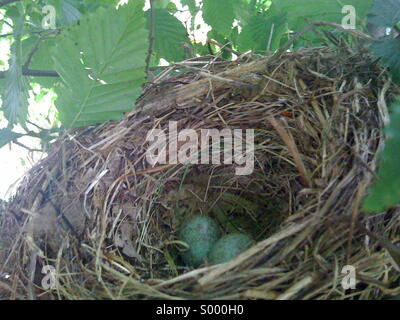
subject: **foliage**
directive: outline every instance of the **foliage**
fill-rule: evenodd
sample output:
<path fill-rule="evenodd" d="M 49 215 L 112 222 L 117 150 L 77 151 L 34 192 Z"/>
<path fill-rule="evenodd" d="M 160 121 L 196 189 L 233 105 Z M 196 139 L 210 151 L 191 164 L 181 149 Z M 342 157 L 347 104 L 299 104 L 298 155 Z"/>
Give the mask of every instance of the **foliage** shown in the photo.
<path fill-rule="evenodd" d="M 381 155 L 382 163 L 378 171 L 378 179 L 376 184 L 371 188 L 369 196 L 365 199 L 364 208 L 369 211 L 381 211 L 400 202 L 400 190 L 398 187 L 400 184 L 400 169 L 399 164 L 400 156 L 399 152 L 400 148 L 400 100 L 398 99 L 391 107 L 392 114 L 390 124 L 386 129 L 386 133 L 388 137 L 385 149 Z M 384 64 L 389 67 L 394 81 L 400 84 L 400 37 L 392 34 L 381 39 L 377 39 L 372 43 L 371 48 L 372 53 L 377 57 L 381 59 Z M 396 31 L 396 26 L 400 21 L 400 0 L 393 0 L 379 1 L 375 0 L 369 13 L 368 22 L 376 26 L 391 28 L 392 31 Z"/>
<path fill-rule="evenodd" d="M 0 148 L 9 143 L 23 136 L 23 134 L 16 133 L 7 128 L 2 128 L 4 129 L 0 129 Z"/>
<path fill-rule="evenodd" d="M 153 23 L 155 32 L 154 37 L 154 50 L 159 57 L 169 61 L 180 61 L 184 59 L 186 55 L 185 52 L 185 44 L 190 44 L 186 29 L 178 19 L 172 15 L 165 9 L 156 8 L 154 11 L 154 19 Z M 146 13 L 147 21 L 147 28 L 150 29 L 151 15 L 149 9 Z"/>
<path fill-rule="evenodd" d="M 390 68 L 393 80 L 400 84 L 400 58 L 399 54 L 400 50 L 400 37 L 395 38 L 387 38 L 380 40 L 375 40 L 371 46 L 371 50 L 374 55 L 380 58 L 384 64 Z"/>
<path fill-rule="evenodd" d="M 374 1 L 371 8 L 368 20 L 368 22 L 376 25 L 383 26 L 391 28 L 399 22 L 400 18 L 400 0 L 387 0 L 385 1 Z"/>
<path fill-rule="evenodd" d="M 257 14 L 251 17 L 247 23 L 243 28 L 239 36 L 238 45 L 239 50 L 243 51 L 252 50 L 256 52 L 274 51 L 279 48 L 281 40 L 286 32 L 287 13 L 282 12 L 278 12 L 272 8 L 265 12 Z"/>
<path fill-rule="evenodd" d="M 340 24 L 344 15 L 341 9 L 346 5 L 352 5 L 356 10 L 356 14 L 359 20 L 362 20 L 365 16 L 367 11 L 371 4 L 371 0 L 349 0 L 345 1 L 337 0 L 321 0 L 317 1 L 307 0 L 279 0 L 274 2 L 278 10 L 288 13 L 288 22 L 290 26 L 290 29 L 298 31 L 307 25 L 311 21 L 327 21 Z"/>
<path fill-rule="evenodd" d="M 380 211 L 391 206 L 398 204 L 400 200 L 400 190 L 399 186 L 400 180 L 400 152 L 399 154 L 400 146 L 400 96 L 398 99 L 392 106 L 392 113 L 391 122 L 386 130 L 387 140 L 385 149 L 381 156 L 383 162 L 378 171 L 378 181 L 372 188 L 370 195 L 366 199 L 364 205 L 365 209 L 369 211 Z"/>
<path fill-rule="evenodd" d="M 217 1 L 211 0 L 203 0 L 203 15 L 204 21 L 221 34 L 227 37 L 229 36 L 232 30 L 232 25 L 235 18 L 234 7 L 236 2 L 229 0 L 221 0 Z"/>
<path fill-rule="evenodd" d="M 398 54 L 400 49 L 400 36 L 394 37 L 393 35 L 385 37 L 382 39 L 376 39 L 371 46 L 372 53 L 379 58 L 381 58 L 384 64 L 389 67 L 392 72 L 393 80 L 400 84 L 400 55 Z M 389 29 L 396 32 L 396 26 L 400 21 L 400 0 L 375 1 L 375 0 L 369 13 L 368 22 L 369 23 L 378 27 L 391 28 Z"/>
<path fill-rule="evenodd" d="M 19 122 L 20 124 L 24 125 L 27 117 L 28 107 L 28 88 L 26 83 L 26 79 L 22 76 L 22 72 L 21 41 L 20 35 L 22 30 L 22 25 L 20 21 L 18 29 L 16 29 L 15 40 L 11 48 L 11 56 L 9 62 L 9 67 L 5 74 L 5 81 L 2 96 L 4 107 L 4 114 L 9 123 L 9 127 Z"/>
<path fill-rule="evenodd" d="M 144 68 L 147 45 L 144 17 L 140 5 L 128 5 L 118 9 L 108 9 L 100 8 L 96 12 L 80 20 L 80 24 L 69 28 L 59 36 L 53 51 L 53 59 L 56 70 L 65 84 L 55 89 L 58 95 L 57 106 L 60 113 L 60 119 L 67 127 L 76 127 L 104 122 L 108 120 L 121 120 L 124 112 L 132 110 L 135 99 L 140 93 L 140 88 L 145 78 Z"/>

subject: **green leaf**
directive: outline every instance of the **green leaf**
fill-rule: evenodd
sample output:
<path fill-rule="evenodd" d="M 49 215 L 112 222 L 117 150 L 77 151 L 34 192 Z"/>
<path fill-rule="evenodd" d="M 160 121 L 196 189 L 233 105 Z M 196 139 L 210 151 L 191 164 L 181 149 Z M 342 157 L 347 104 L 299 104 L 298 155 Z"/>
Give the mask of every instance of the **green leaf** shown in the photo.
<path fill-rule="evenodd" d="M 54 70 L 54 65 L 53 61 L 51 57 L 52 48 L 54 47 L 56 42 L 55 37 L 54 37 L 44 39 L 40 42 L 38 50 L 34 54 L 30 65 L 30 69 L 45 70 Z M 48 88 L 52 88 L 56 82 L 60 81 L 60 79 L 56 77 L 31 77 L 31 81 L 39 84 L 44 87 Z"/>
<path fill-rule="evenodd" d="M 367 211 L 380 211 L 400 203 L 400 153 L 399 154 L 400 146 L 400 95 L 397 101 L 392 106 L 392 112 L 391 121 L 386 130 L 387 137 L 385 148 L 381 155 L 382 162 L 377 173 L 378 180 L 371 188 L 369 194 L 364 202 L 364 209 Z"/>
<path fill-rule="evenodd" d="M 337 0 L 337 1 L 340 5 L 341 9 L 344 5 L 351 5 L 355 7 L 356 11 L 356 20 L 360 22 L 366 19 L 368 12 L 371 7 L 373 0 Z M 341 18 L 343 17 L 343 13 L 342 12 Z M 338 23 L 340 23 L 341 19 L 340 19 Z"/>
<path fill-rule="evenodd" d="M 235 1 L 229 0 L 217 0 L 219 1 L 211 0 L 203 0 L 203 17 L 204 21 L 219 33 L 227 37 L 229 36 L 232 30 L 232 25 L 235 18 L 234 7 Z"/>
<path fill-rule="evenodd" d="M 7 8 L 4 16 L 9 18 L 14 22 L 12 23 L 17 23 L 18 20 L 21 16 L 21 11 L 20 13 L 21 7 L 21 6 L 12 5 L 8 8 Z"/>
<path fill-rule="evenodd" d="M 80 4 L 80 0 L 62 0 L 62 4 L 61 4 L 63 16 L 63 21 L 66 25 L 74 22 L 80 19 L 82 15 L 80 11 L 77 9 Z"/>
<path fill-rule="evenodd" d="M 257 12 L 256 8 L 255 8 L 252 3 L 251 5 L 248 0 L 240 0 L 236 2 L 235 1 L 234 11 L 236 19 L 240 22 L 241 25 L 244 25 L 248 23 L 250 18 L 256 14 Z"/>
<path fill-rule="evenodd" d="M 82 14 L 78 8 L 82 6 L 81 0 L 44 0 L 43 4 L 50 5 L 55 8 L 57 26 L 62 25 L 68 25 L 75 22 L 81 18 Z"/>
<path fill-rule="evenodd" d="M 79 25 L 72 27 L 59 36 L 53 51 L 53 59 L 55 67 L 65 85 L 55 88 L 58 95 L 56 104 L 60 119 L 66 127 L 76 127 L 100 123 L 110 120 L 122 120 L 124 112 L 132 111 L 135 100 L 141 92 L 141 87 L 145 78 L 145 62 L 148 34 L 145 28 L 145 20 L 143 14 L 143 1 L 131 2 L 117 10 L 100 8 L 96 12 L 81 19 Z"/>
<path fill-rule="evenodd" d="M 20 138 L 21 137 L 25 135 L 17 133 L 16 133 L 7 128 L 2 128 L 4 129 L 0 129 L 0 148 L 16 139 Z"/>
<path fill-rule="evenodd" d="M 161 9 L 166 9 L 169 4 L 171 3 L 170 0 L 156 0 L 158 1 L 154 1 L 153 4 L 154 8 Z"/>
<path fill-rule="evenodd" d="M 176 6 L 173 2 L 169 2 L 165 8 L 169 13 L 174 14 L 177 12 L 178 12 L 178 8 Z"/>
<path fill-rule="evenodd" d="M 374 0 L 370 11 L 368 17 L 368 23 L 370 23 L 379 26 L 393 27 L 395 25 L 400 21 L 400 0 Z"/>
<path fill-rule="evenodd" d="M 55 44 L 55 38 L 53 37 L 42 39 L 37 50 L 33 55 L 29 68 L 37 70 L 54 70 L 54 66 L 53 61 L 51 58 L 51 50 Z M 31 52 L 35 45 L 38 39 L 35 35 L 30 37 L 22 41 L 22 60 L 24 64 L 28 56 Z M 52 88 L 57 81 L 60 81 L 60 79 L 56 77 L 29 77 L 30 82 L 38 83 L 42 86 L 48 88 Z"/>
<path fill-rule="evenodd" d="M 390 70 L 393 80 L 399 84 L 400 84 L 400 37 L 394 38 L 387 37 L 381 40 L 377 40 L 372 43 L 371 48 L 372 53 L 377 57 L 381 58 L 383 63 L 390 68 Z"/>
<path fill-rule="evenodd" d="M 288 16 L 289 28 L 295 31 L 299 31 L 309 24 L 310 21 L 327 21 L 339 24 L 341 24 L 342 20 L 345 15 L 342 11 L 344 5 L 352 5 L 356 10 L 356 17 L 359 22 L 365 17 L 372 0 L 317 0 L 319 1 L 311 0 L 274 0 L 273 3 L 281 12 L 286 12 Z"/>
<path fill-rule="evenodd" d="M 209 54 L 210 53 L 207 46 L 202 44 L 201 42 L 193 43 L 194 51 L 201 56 L 204 56 Z"/>
<path fill-rule="evenodd" d="M 21 16 L 17 25 L 14 31 L 15 40 L 11 47 L 11 54 L 9 62 L 9 67 L 5 74 L 5 80 L 2 93 L 2 103 L 3 101 L 2 109 L 6 118 L 9 122 L 9 126 L 18 123 L 24 126 L 28 115 L 28 86 L 24 77 L 22 74 L 22 60 L 21 37 L 24 18 Z"/>
<path fill-rule="evenodd" d="M 259 14 L 251 17 L 248 23 L 243 28 L 239 36 L 238 45 L 240 51 L 252 50 L 256 52 L 265 52 L 267 49 L 270 37 L 271 37 L 271 45 L 269 49 L 273 51 L 279 47 L 280 40 L 285 32 L 286 28 L 285 24 L 286 20 L 286 14 L 282 13 L 272 15 L 268 12 L 263 14 Z"/>
<path fill-rule="evenodd" d="M 119 0 L 83 0 L 80 8 L 82 13 L 93 11 L 100 7 L 100 6 L 107 7 L 115 8 L 118 4 L 121 1 Z"/>
<path fill-rule="evenodd" d="M 185 44 L 190 44 L 186 29 L 180 21 L 166 10 L 164 9 L 154 9 L 154 25 L 155 37 L 153 49 L 160 57 L 165 59 L 168 61 L 180 61 L 185 59 Z M 150 9 L 146 13 L 148 30 L 150 26 Z"/>
<path fill-rule="evenodd" d="M 2 107 L 4 114 L 10 125 L 13 125 L 17 123 L 24 124 L 27 118 L 28 110 L 28 86 L 22 74 L 22 69 L 20 61 L 16 54 L 14 52 L 11 56 L 9 63 L 9 68 L 5 74 L 5 81 L 3 90 L 2 95 L 3 106 Z"/>

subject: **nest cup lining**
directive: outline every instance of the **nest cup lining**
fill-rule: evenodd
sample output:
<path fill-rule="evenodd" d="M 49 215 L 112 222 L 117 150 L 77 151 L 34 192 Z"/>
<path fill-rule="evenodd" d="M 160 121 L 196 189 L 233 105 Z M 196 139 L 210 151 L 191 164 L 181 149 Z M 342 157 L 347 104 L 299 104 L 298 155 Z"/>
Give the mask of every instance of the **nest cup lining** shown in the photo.
<path fill-rule="evenodd" d="M 0 261 L 4 262 L 3 271 L 21 280 L 16 292 L 21 296 L 43 294 L 40 288 L 33 288 L 27 279 L 48 262 L 59 269 L 57 290 L 44 294 L 68 299 L 95 298 L 205 298 L 256 298 L 273 299 L 346 297 L 336 291 L 338 267 L 353 263 L 365 276 L 363 289 L 352 293 L 362 297 L 376 297 L 385 293 L 376 289 L 376 280 L 384 274 L 394 281 L 398 279 L 389 255 L 372 242 L 365 251 L 365 240 L 356 224 L 348 223 L 351 217 L 361 223 L 374 222 L 374 231 L 393 239 L 399 228 L 394 222 L 398 217 L 397 209 L 376 217 L 364 217 L 359 213 L 360 201 L 371 181 L 376 164 L 376 153 L 382 146 L 383 138 L 380 132 L 387 114 L 384 103 L 377 103 L 380 95 L 392 100 L 394 91 L 378 66 L 366 54 L 346 48 L 324 48 L 285 53 L 278 59 L 245 56 L 234 62 L 226 62 L 214 57 L 203 57 L 178 64 L 193 71 L 176 75 L 164 74 L 155 79 L 137 104 L 137 109 L 119 123 L 111 122 L 87 129 L 73 131 L 58 141 L 50 155 L 28 173 L 0 226 L 12 235 L 3 239 L 3 246 L 13 250 L 0 250 Z M 155 129 L 167 130 L 170 121 L 176 121 L 179 128 L 202 129 L 255 129 L 255 160 L 253 174 L 241 176 L 235 174 L 235 165 L 149 165 L 146 158 L 148 132 Z M 216 218 L 225 232 L 249 232 L 258 243 L 227 264 L 190 269 L 180 264 L 176 257 L 179 247 L 176 238 L 178 228 L 188 216 L 199 212 Z M 44 228 L 43 219 L 57 221 Z M 35 252 L 36 271 L 32 267 L 32 252 Z M 20 268 L 11 269 L 13 263 Z M 251 84 L 244 88 L 241 83 Z"/>

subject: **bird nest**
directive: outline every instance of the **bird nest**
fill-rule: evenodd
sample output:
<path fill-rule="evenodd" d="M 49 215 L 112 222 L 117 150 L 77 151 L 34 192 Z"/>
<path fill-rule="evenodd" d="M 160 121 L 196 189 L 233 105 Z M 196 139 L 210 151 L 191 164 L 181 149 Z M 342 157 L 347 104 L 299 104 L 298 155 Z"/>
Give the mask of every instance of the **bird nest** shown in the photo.
<path fill-rule="evenodd" d="M 380 130 L 387 120 L 386 101 L 391 100 L 396 90 L 380 67 L 362 50 L 343 47 L 308 49 L 268 56 L 243 55 L 231 63 L 212 56 L 188 60 L 163 70 L 146 88 L 135 109 L 121 121 L 69 131 L 55 142 L 48 156 L 31 169 L 21 183 L 5 214 L 0 217 L 0 298 L 78 299 L 377 299 L 386 294 L 399 294 L 399 269 L 390 252 L 384 247 L 384 240 L 395 242 L 399 232 L 399 210 L 395 208 L 371 216 L 361 211 L 362 200 L 372 182 L 377 162 L 377 153 L 385 142 Z M 185 246 L 177 237 L 182 222 L 190 215 L 197 213 L 213 217 L 224 232 L 241 232 L 250 234 L 255 241 L 253 246 L 225 264 L 210 265 L 206 262 L 197 268 L 185 266 L 178 257 Z M 204 132 L 226 132 L 223 147 L 214 149 L 203 145 Z M 148 138 L 154 133 L 167 135 L 165 149 L 154 150 L 154 141 Z M 234 150 L 240 146 L 242 150 L 230 158 L 226 152 L 230 133 Z M 346 287 L 346 275 L 343 270 L 354 270 L 355 283 Z M 158 161 L 150 162 L 149 149 L 156 156 Z M 190 132 L 200 138 L 186 140 Z M 200 162 L 200 152 L 205 150 L 205 158 Z"/>

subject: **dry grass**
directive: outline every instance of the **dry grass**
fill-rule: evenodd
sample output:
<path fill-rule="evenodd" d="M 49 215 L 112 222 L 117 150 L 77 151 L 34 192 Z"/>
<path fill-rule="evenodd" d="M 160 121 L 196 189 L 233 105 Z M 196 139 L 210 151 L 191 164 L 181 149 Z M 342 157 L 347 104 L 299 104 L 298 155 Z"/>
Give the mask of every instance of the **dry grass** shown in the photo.
<path fill-rule="evenodd" d="M 0 273 L 10 278 L 0 278 L 0 298 L 72 299 L 349 299 L 380 299 L 384 294 L 400 294 L 398 267 L 378 236 L 395 243 L 399 241 L 399 210 L 395 208 L 371 216 L 360 211 L 361 201 L 372 180 L 377 163 L 377 151 L 381 149 L 384 141 L 381 130 L 387 118 L 386 101 L 391 100 L 395 89 L 380 68 L 363 52 L 345 46 L 341 48 L 305 49 L 271 58 L 245 55 L 234 62 L 224 62 L 215 57 L 204 57 L 182 62 L 166 70 L 151 83 L 137 105 L 137 109 L 119 123 L 109 123 L 69 132 L 57 141 L 48 157 L 32 169 L 22 183 L 6 214 L 1 216 Z M 235 176 L 233 165 L 149 165 L 144 157 L 147 149 L 146 134 L 153 129 L 167 129 L 170 120 L 178 121 L 178 128 L 255 129 L 255 171 L 249 176 Z M 238 230 L 252 233 L 258 243 L 229 263 L 192 270 L 181 265 L 175 257 L 182 247 L 176 238 L 176 231 L 186 215 L 199 211 L 216 217 L 227 231 Z M 357 271 L 357 289 L 344 291 L 341 287 L 342 267 L 353 264 Z M 46 291 L 41 288 L 42 266 L 49 264 L 56 268 L 56 289 Z"/>

